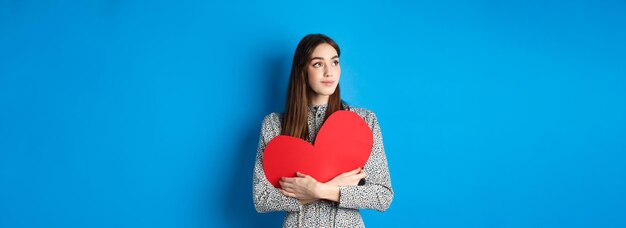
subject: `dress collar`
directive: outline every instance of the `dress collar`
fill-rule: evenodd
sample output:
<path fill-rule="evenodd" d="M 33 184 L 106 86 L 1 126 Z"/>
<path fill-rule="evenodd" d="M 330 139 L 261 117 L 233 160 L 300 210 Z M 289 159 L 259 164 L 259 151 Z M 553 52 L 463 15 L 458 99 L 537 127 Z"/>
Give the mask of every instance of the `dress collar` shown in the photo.
<path fill-rule="evenodd" d="M 325 111 L 328 105 L 327 104 L 315 105 L 310 105 L 309 103 L 308 108 L 310 112 L 312 112 Z"/>

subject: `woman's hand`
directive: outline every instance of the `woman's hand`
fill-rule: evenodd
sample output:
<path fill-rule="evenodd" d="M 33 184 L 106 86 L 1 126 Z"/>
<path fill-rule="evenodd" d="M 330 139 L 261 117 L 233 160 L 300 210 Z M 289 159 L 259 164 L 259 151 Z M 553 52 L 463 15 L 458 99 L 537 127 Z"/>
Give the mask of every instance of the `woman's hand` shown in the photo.
<path fill-rule="evenodd" d="M 357 168 L 357 169 L 340 174 L 327 183 L 320 183 L 311 176 L 297 172 L 297 177 L 290 178 L 282 177 L 279 183 L 281 187 L 280 191 L 284 195 L 298 199 L 301 204 L 307 204 L 315 201 L 319 199 L 324 199 L 339 202 L 339 186 L 357 186 L 360 180 L 366 177 L 366 175 L 361 168 Z"/>
<path fill-rule="evenodd" d="M 323 184 L 319 182 L 312 177 L 308 175 L 297 172 L 297 177 L 290 178 L 282 177 L 279 183 L 281 187 L 280 192 L 287 196 L 296 198 L 303 204 L 311 203 L 321 198 L 319 192 L 320 192 L 320 188 Z"/>
<path fill-rule="evenodd" d="M 328 182 L 325 183 L 328 184 L 336 186 L 354 186 L 358 185 L 359 181 L 364 178 L 366 177 L 366 173 L 359 167 L 357 169 L 343 173 L 337 176 Z"/>

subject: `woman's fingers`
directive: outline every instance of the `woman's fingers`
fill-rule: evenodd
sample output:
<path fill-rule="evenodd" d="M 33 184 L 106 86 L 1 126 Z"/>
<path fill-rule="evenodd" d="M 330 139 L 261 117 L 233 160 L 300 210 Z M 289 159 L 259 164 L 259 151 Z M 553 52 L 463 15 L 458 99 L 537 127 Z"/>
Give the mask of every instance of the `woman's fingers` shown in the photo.
<path fill-rule="evenodd" d="M 359 173 L 361 170 L 360 166 L 359 168 L 343 173 L 342 175 L 353 175 Z"/>
<path fill-rule="evenodd" d="M 290 186 L 291 187 L 282 187 L 279 189 L 288 193 L 294 194 L 296 193 L 295 188 Z"/>
<path fill-rule="evenodd" d="M 296 195 L 295 194 L 282 189 L 280 189 L 280 190 L 282 194 L 287 196 L 290 197 L 296 198 Z"/>
<path fill-rule="evenodd" d="M 285 183 L 296 184 L 298 183 L 299 179 L 303 179 L 300 177 L 293 177 L 291 178 L 283 177 L 282 176 L 281 181 Z"/>
<path fill-rule="evenodd" d="M 287 193 L 292 193 L 294 192 L 290 191 L 288 187 L 283 187 L 279 188 L 280 191 L 289 192 Z"/>
<path fill-rule="evenodd" d="M 298 177 L 303 177 L 303 178 L 307 177 L 307 175 L 299 172 L 296 173 Z"/>
<path fill-rule="evenodd" d="M 278 183 L 280 184 L 281 182 L 287 184 L 291 186 L 300 185 L 302 185 L 302 180 L 305 178 L 301 177 L 296 177 L 290 178 L 282 177 L 280 182 Z"/>
<path fill-rule="evenodd" d="M 281 181 L 279 181 L 279 185 L 282 187 L 280 188 L 293 187 L 293 184 L 289 182 Z"/>

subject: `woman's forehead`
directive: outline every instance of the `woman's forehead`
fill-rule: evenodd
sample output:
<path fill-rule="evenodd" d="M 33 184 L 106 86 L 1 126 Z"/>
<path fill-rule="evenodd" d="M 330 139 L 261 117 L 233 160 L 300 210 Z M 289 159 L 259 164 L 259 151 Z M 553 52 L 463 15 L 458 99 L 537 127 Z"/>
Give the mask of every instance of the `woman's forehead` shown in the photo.
<path fill-rule="evenodd" d="M 316 47 L 312 53 L 312 59 L 319 58 L 326 59 L 330 59 L 337 56 L 338 55 L 337 52 L 334 47 L 327 43 L 322 43 Z"/>

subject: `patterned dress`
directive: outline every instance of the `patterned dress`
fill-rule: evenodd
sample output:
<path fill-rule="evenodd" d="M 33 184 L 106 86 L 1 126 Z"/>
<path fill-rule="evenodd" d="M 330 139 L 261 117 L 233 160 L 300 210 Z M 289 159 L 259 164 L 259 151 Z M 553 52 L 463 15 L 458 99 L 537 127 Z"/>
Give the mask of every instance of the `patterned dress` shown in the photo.
<path fill-rule="evenodd" d="M 282 114 L 272 113 L 266 116 L 263 121 L 254 170 L 253 181 L 253 198 L 255 207 L 258 212 L 287 211 L 282 227 L 365 227 L 359 209 L 373 209 L 384 212 L 390 206 L 393 196 L 389 171 L 383 145 L 381 131 L 375 115 L 372 111 L 361 108 L 353 108 L 344 104 L 344 109 L 354 112 L 363 118 L 373 132 L 374 143 L 370 157 L 363 169 L 367 175 L 365 185 L 359 186 L 340 186 L 340 199 L 338 203 L 326 200 L 320 200 L 304 205 L 300 204 L 297 199 L 283 195 L 278 189 L 271 185 L 266 178 L 263 170 L 262 157 L 266 144 L 281 133 L 281 122 Z M 314 141 L 316 135 L 322 125 L 327 105 L 309 106 L 308 123 L 310 142 Z"/>

